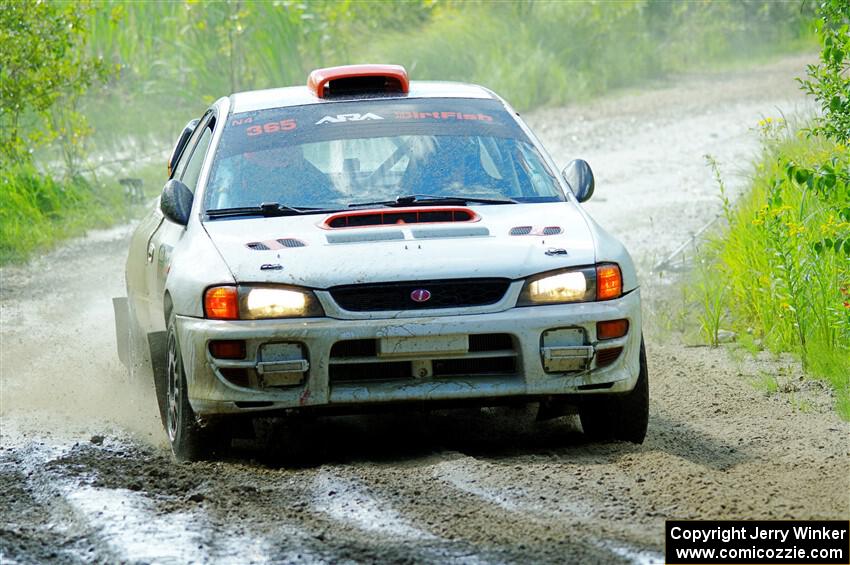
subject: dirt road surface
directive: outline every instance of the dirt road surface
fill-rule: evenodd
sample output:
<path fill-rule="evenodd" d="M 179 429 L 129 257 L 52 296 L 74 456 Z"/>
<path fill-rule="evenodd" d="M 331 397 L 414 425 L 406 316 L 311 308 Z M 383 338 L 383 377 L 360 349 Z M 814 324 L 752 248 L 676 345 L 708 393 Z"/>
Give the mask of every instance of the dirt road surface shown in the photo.
<path fill-rule="evenodd" d="M 589 159 L 597 174 L 597 195 L 587 206 L 600 222 L 625 240 L 640 266 L 650 323 L 647 333 L 651 387 L 651 419 L 644 445 L 587 443 L 573 418 L 536 423 L 533 409 L 500 409 L 415 416 L 401 414 L 325 420 L 287 434 L 301 453 L 295 463 L 282 464 L 280 443 L 244 442 L 220 462 L 176 464 L 165 446 L 150 388 L 128 383 L 115 354 L 110 298 L 122 294 L 127 227 L 94 233 L 22 266 L 2 269 L 0 348 L 0 562 L 257 563 L 430 562 L 441 563 L 576 562 L 587 563 L 653 563 L 661 559 L 665 518 L 850 518 L 849 427 L 831 412 L 829 391 L 816 382 L 801 381 L 794 362 L 764 358 L 733 360 L 729 351 L 684 346 L 679 335 L 662 329 L 670 312 L 662 298 L 677 286 L 650 269 L 720 211 L 720 201 L 703 154 L 716 156 L 732 192 L 737 191 L 758 147 L 757 120 L 807 110 L 793 78 L 802 74 L 806 58 L 792 58 L 754 70 L 699 77 L 568 108 L 539 111 L 527 117 L 553 153 L 564 162 L 577 156 Z M 785 392 L 769 395 L 752 384 L 764 374 L 779 375 Z"/>

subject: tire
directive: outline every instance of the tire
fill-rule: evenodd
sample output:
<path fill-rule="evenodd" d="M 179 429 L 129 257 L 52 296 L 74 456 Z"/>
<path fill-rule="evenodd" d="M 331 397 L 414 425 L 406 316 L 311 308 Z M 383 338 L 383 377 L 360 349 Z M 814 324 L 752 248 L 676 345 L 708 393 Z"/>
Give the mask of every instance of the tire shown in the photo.
<path fill-rule="evenodd" d="M 161 411 L 162 420 L 174 457 L 181 461 L 191 461 L 202 460 L 213 454 L 223 441 L 216 435 L 217 429 L 210 425 L 201 426 L 188 401 L 187 384 L 180 348 L 173 316 L 171 316 L 168 323 L 166 358 L 164 411 Z"/>
<path fill-rule="evenodd" d="M 648 423 L 649 392 L 648 373 L 644 341 L 641 336 L 640 353 L 640 368 L 638 380 L 633 390 L 624 394 L 614 394 L 588 398 L 583 401 L 579 410 L 580 419 L 585 435 L 594 440 L 620 440 L 640 444 L 645 440 Z"/>

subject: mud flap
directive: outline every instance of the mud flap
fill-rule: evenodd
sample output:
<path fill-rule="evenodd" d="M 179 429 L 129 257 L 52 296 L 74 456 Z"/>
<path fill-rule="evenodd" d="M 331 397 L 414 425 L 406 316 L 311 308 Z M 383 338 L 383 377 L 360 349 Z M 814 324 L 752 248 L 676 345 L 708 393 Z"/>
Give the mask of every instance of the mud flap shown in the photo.
<path fill-rule="evenodd" d="M 167 342 L 167 332 L 163 331 L 161 332 L 153 332 L 148 334 L 148 340 L 150 351 L 150 357 L 154 383 L 157 400 L 161 415 L 164 423 L 164 416 L 166 412 L 166 400 Z"/>
<path fill-rule="evenodd" d="M 112 299 L 114 314 L 117 350 L 119 359 L 125 367 L 129 367 L 129 335 L 128 320 L 129 316 L 128 305 L 128 299 L 125 297 L 117 297 Z"/>

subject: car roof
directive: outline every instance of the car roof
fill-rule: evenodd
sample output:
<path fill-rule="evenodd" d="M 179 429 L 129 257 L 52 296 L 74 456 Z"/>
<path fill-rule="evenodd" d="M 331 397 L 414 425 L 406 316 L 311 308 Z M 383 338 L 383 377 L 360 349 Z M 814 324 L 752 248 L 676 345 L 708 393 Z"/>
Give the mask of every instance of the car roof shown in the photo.
<path fill-rule="evenodd" d="M 230 96 L 231 110 L 234 114 L 281 107 L 331 103 L 346 100 L 358 99 L 362 100 L 410 98 L 455 98 L 496 99 L 495 95 L 486 88 L 476 85 L 464 83 L 436 81 L 410 81 L 410 92 L 406 94 L 394 93 L 382 93 L 374 95 L 340 98 L 319 98 L 305 86 L 296 86 L 234 93 Z"/>

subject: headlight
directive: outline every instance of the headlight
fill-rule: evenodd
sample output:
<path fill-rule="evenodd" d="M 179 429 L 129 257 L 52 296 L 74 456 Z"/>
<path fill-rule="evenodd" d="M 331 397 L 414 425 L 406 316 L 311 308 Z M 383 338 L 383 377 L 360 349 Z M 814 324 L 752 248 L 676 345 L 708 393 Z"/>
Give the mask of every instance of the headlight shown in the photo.
<path fill-rule="evenodd" d="M 206 317 L 217 319 L 262 319 L 308 317 L 324 316 L 323 309 L 312 291 L 290 287 L 274 286 L 223 286 L 206 289 L 204 300 Z M 238 312 L 238 317 L 232 313 Z"/>
<path fill-rule="evenodd" d="M 301 291 L 278 288 L 250 288 L 243 300 L 243 309 L 244 317 L 253 319 L 272 318 L 301 317 L 306 315 L 308 308 L 308 295 Z"/>
<path fill-rule="evenodd" d="M 534 302 L 570 302 L 583 300 L 587 293 L 588 285 L 587 277 L 580 271 L 562 273 L 533 281 L 529 283 L 529 298 Z"/>
<path fill-rule="evenodd" d="M 621 295 L 622 285 L 620 270 L 616 264 L 601 264 L 596 266 L 556 271 L 545 273 L 531 277 L 527 280 L 521 292 L 517 305 L 524 306 L 577 302 L 583 302 L 616 298 Z M 602 289 L 598 285 L 598 280 L 604 283 Z"/>

